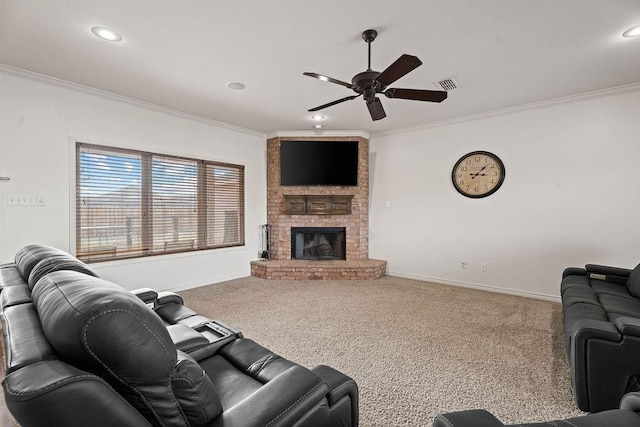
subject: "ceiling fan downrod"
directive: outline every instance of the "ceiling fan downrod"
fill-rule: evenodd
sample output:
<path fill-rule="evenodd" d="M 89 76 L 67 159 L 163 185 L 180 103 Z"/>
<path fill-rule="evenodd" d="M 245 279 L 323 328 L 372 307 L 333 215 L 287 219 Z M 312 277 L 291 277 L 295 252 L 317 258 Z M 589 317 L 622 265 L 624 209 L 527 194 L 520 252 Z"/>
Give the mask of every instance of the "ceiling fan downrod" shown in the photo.
<path fill-rule="evenodd" d="M 368 67 L 367 71 L 372 71 L 371 64 L 371 44 L 375 39 L 377 36 L 377 31 L 372 29 L 367 29 L 369 30 L 365 30 L 362 34 L 362 38 L 367 42 L 368 46 Z"/>

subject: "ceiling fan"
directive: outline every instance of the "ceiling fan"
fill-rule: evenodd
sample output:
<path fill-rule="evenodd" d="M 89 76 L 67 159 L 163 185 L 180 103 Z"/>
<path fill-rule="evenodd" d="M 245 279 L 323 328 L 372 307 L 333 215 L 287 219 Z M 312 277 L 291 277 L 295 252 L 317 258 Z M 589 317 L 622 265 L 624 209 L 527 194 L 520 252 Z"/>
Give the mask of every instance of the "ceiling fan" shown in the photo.
<path fill-rule="evenodd" d="M 363 96 L 373 121 L 385 118 L 386 114 L 380 100 L 376 95 L 383 94 L 387 97 L 412 100 L 434 102 L 441 102 L 447 98 L 447 91 L 392 88 L 387 87 L 422 64 L 419 58 L 415 56 L 404 54 L 382 72 L 372 71 L 371 66 L 371 44 L 377 36 L 377 30 L 369 29 L 362 32 L 362 37 L 368 45 L 368 69 L 355 75 L 350 83 L 342 81 L 313 72 L 304 72 L 303 74 L 324 81 L 341 85 L 353 90 L 357 94 L 339 99 L 308 110 L 310 112 L 318 111 L 331 106 Z"/>

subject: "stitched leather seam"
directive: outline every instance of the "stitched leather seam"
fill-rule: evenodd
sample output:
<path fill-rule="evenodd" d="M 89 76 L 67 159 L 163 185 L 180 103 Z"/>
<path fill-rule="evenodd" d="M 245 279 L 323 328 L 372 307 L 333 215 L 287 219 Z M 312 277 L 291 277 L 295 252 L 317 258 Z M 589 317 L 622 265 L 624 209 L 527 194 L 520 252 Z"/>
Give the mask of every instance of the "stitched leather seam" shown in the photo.
<path fill-rule="evenodd" d="M 97 381 L 101 383 L 102 381 L 97 377 L 93 375 L 88 374 L 84 375 L 73 376 L 72 378 L 65 378 L 57 381 L 41 389 L 35 391 L 23 392 L 14 391 L 11 387 L 10 381 L 5 381 L 6 387 L 7 392 L 14 396 L 22 396 L 32 394 L 41 393 L 43 394 L 62 385 L 85 379 L 91 379 Z"/>
<path fill-rule="evenodd" d="M 178 348 L 180 350 L 187 352 L 193 351 L 198 349 L 207 347 L 212 343 L 208 342 L 206 343 L 202 343 L 187 345 L 183 345 Z"/>
<path fill-rule="evenodd" d="M 178 381 L 182 380 L 187 382 L 197 389 L 198 400 L 200 409 L 205 420 L 208 423 L 210 420 L 206 412 L 205 405 L 204 405 L 202 397 L 200 395 L 200 388 L 195 382 L 190 379 L 186 377 L 177 377 L 172 380 L 177 381 Z M 200 382 L 201 386 L 202 382 Z"/>
<path fill-rule="evenodd" d="M 452 423 L 443 415 L 439 415 L 438 417 L 444 420 L 445 424 L 450 427 L 454 427 Z"/>
<path fill-rule="evenodd" d="M 303 422 L 309 418 L 322 407 L 321 402 L 303 416 L 297 421 L 296 422 L 293 427 L 295 427 L 303 424 Z"/>
<path fill-rule="evenodd" d="M 129 384 L 121 378 L 113 371 L 92 351 L 87 339 L 87 331 L 91 323 L 100 316 L 114 312 L 123 312 L 133 315 L 152 335 L 160 344 L 164 349 L 170 361 L 169 352 L 165 345 L 137 314 L 129 310 L 121 309 L 111 309 L 96 314 L 87 321 L 82 330 L 82 336 L 85 347 L 95 360 L 99 362 L 112 376 L 120 382 L 133 390 L 138 395 L 141 400 L 145 402 L 145 406 L 154 414 L 157 421 L 164 426 L 165 424 L 155 409 L 149 402 L 144 394 L 140 392 L 137 388 Z M 178 408 L 180 413 L 184 416 L 181 409 L 172 392 L 170 394 L 173 399 L 174 403 Z M 170 380 L 168 380 L 167 388 L 171 391 Z M 170 366 L 170 370 L 174 367 Z"/>
<path fill-rule="evenodd" d="M 352 385 L 352 384 L 356 386 L 356 391 L 357 389 L 357 385 L 354 380 L 350 380 L 340 385 L 329 391 L 330 394 L 336 394 L 339 390 L 347 387 L 348 386 Z M 338 402 L 340 400 L 339 398 Z"/>
<path fill-rule="evenodd" d="M 256 361 L 251 365 L 247 368 L 247 372 L 252 376 L 257 377 L 261 372 L 263 370 L 272 362 L 276 360 L 280 359 L 280 356 L 274 355 L 268 355 Z M 261 365 L 255 372 L 251 372 L 256 368 L 254 367 Z"/>
<path fill-rule="evenodd" d="M 286 413 L 289 411 L 309 395 L 318 388 L 325 384 L 323 381 L 315 386 L 292 404 L 266 425 L 266 427 L 268 427 L 272 425 Z"/>

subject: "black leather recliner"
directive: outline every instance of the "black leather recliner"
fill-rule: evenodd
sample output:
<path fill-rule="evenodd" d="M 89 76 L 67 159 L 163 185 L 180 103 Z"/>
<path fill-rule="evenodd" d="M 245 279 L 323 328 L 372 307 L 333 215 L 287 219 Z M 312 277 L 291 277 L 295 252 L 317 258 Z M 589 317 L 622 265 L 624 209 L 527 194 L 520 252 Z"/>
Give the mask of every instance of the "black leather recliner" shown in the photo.
<path fill-rule="evenodd" d="M 516 427 L 570 427 L 640 427 L 640 393 L 629 393 L 622 398 L 619 409 L 614 409 L 593 414 L 561 420 L 557 420 L 545 422 L 512 425 Z M 506 426 L 490 413 L 484 410 L 469 410 L 439 415 L 434 419 L 433 427 L 503 427 Z"/>
<path fill-rule="evenodd" d="M 589 264 L 582 268 L 568 268 L 563 272 L 561 290 L 567 351 L 571 370 L 571 380 L 577 405 L 582 411 L 593 412 L 616 408 L 622 396 L 629 392 L 640 391 L 640 264 L 634 270 L 621 268 Z"/>
<path fill-rule="evenodd" d="M 224 427 L 279 426 L 358 426 L 358 392 L 354 380 L 327 366 L 320 366 L 310 370 L 278 356 L 228 326 L 202 316 L 185 307 L 179 295 L 142 289 L 133 293 L 100 278 L 87 266 L 63 251 L 32 244 L 17 253 L 16 263 L 0 267 L 2 319 L 6 356 L 6 374 L 3 385 L 7 407 L 22 426 L 197 426 Z"/>

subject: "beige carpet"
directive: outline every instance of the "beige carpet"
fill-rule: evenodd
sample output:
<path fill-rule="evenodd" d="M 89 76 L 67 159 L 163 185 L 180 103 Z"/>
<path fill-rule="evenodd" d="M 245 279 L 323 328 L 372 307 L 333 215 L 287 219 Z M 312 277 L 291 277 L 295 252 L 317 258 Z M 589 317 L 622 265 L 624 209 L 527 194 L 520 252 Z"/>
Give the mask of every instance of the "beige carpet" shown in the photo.
<path fill-rule="evenodd" d="M 507 423 L 532 422 L 580 415 L 573 400 L 563 341 L 561 307 L 558 303 L 391 277 L 387 277 L 374 281 L 275 281 L 250 277 L 180 292 L 189 308 L 238 328 L 245 335 L 284 357 L 309 367 L 319 364 L 327 364 L 355 378 L 360 390 L 360 426 L 429 426 L 437 413 L 474 408 L 486 408 Z"/>

